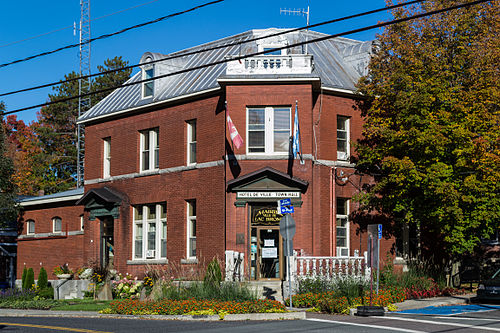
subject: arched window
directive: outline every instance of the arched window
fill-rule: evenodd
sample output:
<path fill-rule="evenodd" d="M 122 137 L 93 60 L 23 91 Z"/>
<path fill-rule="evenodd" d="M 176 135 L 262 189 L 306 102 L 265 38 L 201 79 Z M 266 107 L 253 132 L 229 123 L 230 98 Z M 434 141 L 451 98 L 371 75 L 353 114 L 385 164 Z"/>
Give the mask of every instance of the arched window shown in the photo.
<path fill-rule="evenodd" d="M 28 235 L 36 234 L 35 233 L 35 221 L 30 219 L 26 221 L 26 230 Z"/>
<path fill-rule="evenodd" d="M 53 232 L 56 233 L 61 233 L 62 231 L 62 219 L 59 217 L 55 217 L 52 219 L 53 223 Z"/>
<path fill-rule="evenodd" d="M 154 92 L 154 81 L 147 81 L 149 82 L 144 82 L 142 85 L 142 98 L 149 98 L 153 96 Z M 154 65 L 152 64 L 147 64 L 149 65 L 144 65 L 142 68 L 142 79 L 144 80 L 153 78 L 155 74 L 154 71 Z M 146 63 L 150 62 L 153 60 L 151 57 L 147 57 L 145 60 Z"/>

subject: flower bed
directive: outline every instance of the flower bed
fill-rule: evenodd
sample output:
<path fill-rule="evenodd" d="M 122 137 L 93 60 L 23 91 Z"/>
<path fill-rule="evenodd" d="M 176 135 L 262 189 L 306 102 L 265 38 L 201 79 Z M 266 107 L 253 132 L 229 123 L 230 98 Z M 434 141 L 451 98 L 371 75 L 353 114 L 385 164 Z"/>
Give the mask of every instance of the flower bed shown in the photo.
<path fill-rule="evenodd" d="M 228 301 L 204 300 L 199 300 L 189 299 L 191 300 L 176 301 L 172 300 L 150 301 L 142 302 L 138 300 L 125 300 L 112 302 L 109 307 L 102 312 L 107 313 L 134 315 L 144 315 L 148 314 L 165 315 L 179 315 L 204 311 L 211 310 L 215 313 L 237 314 L 244 313 L 258 313 L 285 312 L 286 310 L 284 305 L 276 301 L 268 300 L 261 300 L 240 302 Z"/>
<path fill-rule="evenodd" d="M 308 307 L 325 312 L 332 313 L 341 313 L 345 314 L 349 313 L 349 309 L 362 305 L 366 305 L 370 304 L 370 291 L 366 290 L 363 297 L 356 297 L 350 298 L 340 295 L 336 292 L 314 293 L 308 293 L 293 295 L 293 305 L 296 307 Z M 409 288 L 395 287 L 386 287 L 379 289 L 379 294 L 373 293 L 372 298 L 372 305 L 388 307 L 391 309 L 396 309 L 392 304 L 402 302 L 407 299 L 426 298 L 451 295 L 464 293 L 463 289 L 444 288 L 442 289 L 433 281 L 431 289 L 423 290 L 417 286 L 413 286 Z M 289 304 L 289 299 L 287 299 L 285 304 Z"/>

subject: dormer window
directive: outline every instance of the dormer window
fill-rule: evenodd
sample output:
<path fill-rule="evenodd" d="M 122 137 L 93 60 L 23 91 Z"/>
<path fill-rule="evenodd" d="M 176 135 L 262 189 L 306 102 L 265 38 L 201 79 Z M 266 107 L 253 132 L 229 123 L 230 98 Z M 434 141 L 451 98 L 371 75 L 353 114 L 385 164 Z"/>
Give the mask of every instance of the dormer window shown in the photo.
<path fill-rule="evenodd" d="M 148 81 L 143 83 L 142 86 L 142 97 L 144 98 L 148 98 L 153 96 L 154 88 L 154 81 L 152 80 L 153 81 Z M 142 68 L 142 78 L 143 80 L 150 79 L 154 77 L 154 66 L 152 65 L 147 65 Z M 146 58 L 145 62 L 151 62 L 153 58 L 147 57 L 149 58 Z"/>

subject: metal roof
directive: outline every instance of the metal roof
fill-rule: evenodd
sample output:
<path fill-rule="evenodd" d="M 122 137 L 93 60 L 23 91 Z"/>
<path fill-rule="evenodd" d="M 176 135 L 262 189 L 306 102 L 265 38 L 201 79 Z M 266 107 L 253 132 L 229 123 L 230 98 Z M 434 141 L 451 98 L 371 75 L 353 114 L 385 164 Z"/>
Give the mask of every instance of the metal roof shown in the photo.
<path fill-rule="evenodd" d="M 147 98 L 142 98 L 142 84 L 134 85 L 117 89 L 80 117 L 78 122 L 86 122 L 109 116 L 145 106 L 219 88 L 218 77 L 225 77 L 226 63 L 213 66 L 155 80 L 153 97 Z M 369 61 L 372 42 L 365 42 L 344 38 L 336 38 L 307 45 L 307 53 L 313 55 L 314 69 L 310 76 L 320 78 L 322 87 L 338 88 L 348 90 L 355 90 L 355 85 L 360 76 L 364 75 Z M 173 59 L 168 59 L 155 64 L 155 76 L 161 75 L 222 60 L 228 56 L 243 55 L 258 52 L 258 43 L 265 44 L 265 40 L 256 41 L 195 54 Z M 270 28 L 268 29 L 252 30 L 167 55 L 156 53 L 146 52 L 141 59 L 141 63 L 147 61 L 148 57 L 154 60 L 173 55 L 181 55 L 188 52 L 199 51 L 214 46 L 231 44 L 287 30 L 283 29 Z M 273 41 L 279 40 L 291 44 L 324 36 L 322 33 L 311 31 L 298 31 L 273 37 Z M 294 47 L 289 49 L 289 53 L 296 54 L 303 54 L 303 47 Z M 141 80 L 142 75 L 140 71 L 126 82 L 136 82 Z"/>
<path fill-rule="evenodd" d="M 84 192 L 83 187 L 74 189 L 48 195 L 19 198 L 19 202 L 21 206 L 28 206 L 53 202 L 60 202 L 65 201 L 78 200 L 82 196 Z"/>

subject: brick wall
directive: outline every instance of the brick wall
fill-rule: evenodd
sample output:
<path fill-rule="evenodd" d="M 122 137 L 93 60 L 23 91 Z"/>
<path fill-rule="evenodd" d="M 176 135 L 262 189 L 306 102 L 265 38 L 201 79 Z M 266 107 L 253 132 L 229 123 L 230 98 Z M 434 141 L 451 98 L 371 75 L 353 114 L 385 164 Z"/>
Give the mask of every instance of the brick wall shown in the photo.
<path fill-rule="evenodd" d="M 351 198 L 363 184 L 372 181 L 368 176 L 353 175 L 353 169 L 348 167 L 333 168 L 307 159 L 304 165 L 284 159 L 239 159 L 237 164 L 213 164 L 205 168 L 186 168 L 187 148 L 187 121 L 197 119 L 197 164 L 221 162 L 225 154 L 246 155 L 246 106 L 289 106 L 293 117 L 296 99 L 298 104 L 303 154 L 320 160 L 333 161 L 337 160 L 336 143 L 337 114 L 350 117 L 351 142 L 361 136 L 362 120 L 351 98 L 315 92 L 311 83 L 277 85 L 227 85 L 225 95 L 212 96 L 124 116 L 86 126 L 86 190 L 107 186 L 123 196 L 118 218 L 114 220 L 115 266 L 120 272 L 141 275 L 147 266 L 131 264 L 132 254 L 133 206 L 151 203 L 167 202 L 167 256 L 169 264 L 178 265 L 186 258 L 187 238 L 186 200 L 197 200 L 197 257 L 206 262 L 216 255 L 223 259 L 225 250 L 238 250 L 249 254 L 249 207 L 234 207 L 236 193 L 225 193 L 226 182 L 267 166 L 286 173 L 291 170 L 294 176 L 309 182 L 309 188 L 302 195 L 302 207 L 297 207 L 294 216 L 298 226 L 293 248 L 303 250 L 307 255 L 328 256 L 335 254 L 335 197 Z M 20 241 L 18 271 L 22 273 L 23 265 L 39 267 L 41 262 L 48 268 L 66 262 L 82 265 L 91 259 L 99 259 L 99 219 L 91 221 L 85 212 L 85 235 L 56 239 Z M 182 167 L 163 174 L 139 175 L 139 130 L 159 128 L 159 170 Z M 50 221 L 53 216 L 60 216 L 64 221 L 79 222 L 77 218 L 83 211 L 83 207 L 50 207 L 45 209 L 27 210 L 24 219 L 34 216 L 35 220 Z M 366 236 L 363 227 L 350 223 L 350 256 L 357 249 L 362 254 L 366 249 Z M 239 149 L 233 150 L 226 124 L 223 106 L 226 99 L 229 113 L 245 144 Z M 103 181 L 103 138 L 111 137 L 111 176 L 127 176 Z M 388 251 L 393 243 L 393 239 L 383 239 L 381 253 Z M 236 244 L 236 234 L 244 234 L 245 244 Z M 67 247 L 72 247 L 61 256 L 47 256 L 46 253 L 58 253 Z M 331 186 L 334 172 L 338 175 L 333 192 Z M 349 177 L 349 181 L 342 181 L 341 171 Z M 37 225 L 37 233 L 48 225 Z M 350 203 L 351 212 L 357 205 Z"/>
<path fill-rule="evenodd" d="M 24 267 L 33 267 L 36 279 L 42 265 L 47 271 L 49 279 L 56 279 L 51 270 L 56 266 L 68 263 L 70 268 L 74 270 L 83 266 L 86 260 L 83 250 L 83 234 L 78 235 L 58 236 L 55 234 L 41 238 L 18 238 L 17 279 L 21 278 Z M 20 235 L 26 235 L 26 227 L 24 222 L 28 220 L 35 220 L 35 235 L 53 233 L 52 220 L 56 216 L 62 218 L 62 231 L 76 232 L 80 230 L 80 215 L 83 214 L 83 207 L 74 205 L 75 201 L 56 204 L 47 204 L 43 206 L 29 207 L 25 208 L 21 217 L 21 221 L 23 228 Z"/>

